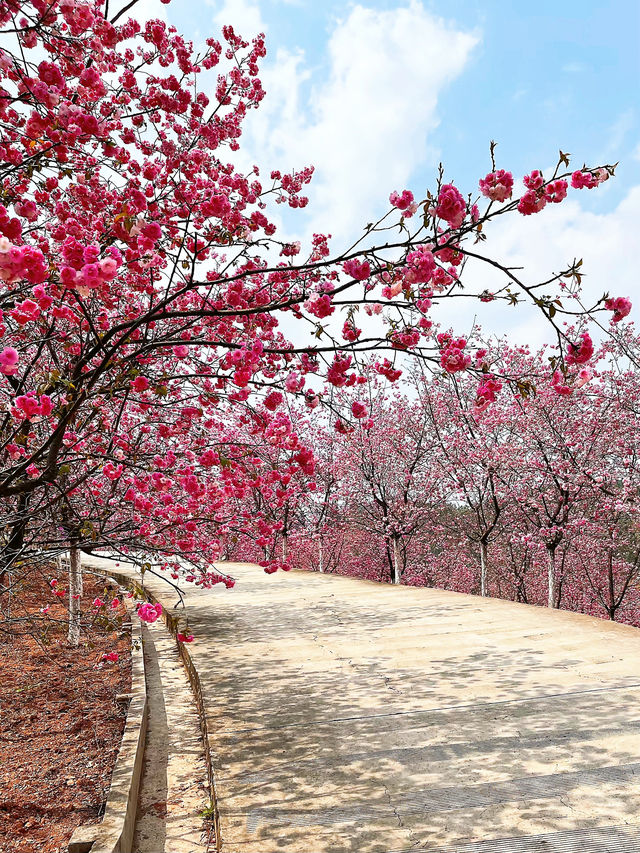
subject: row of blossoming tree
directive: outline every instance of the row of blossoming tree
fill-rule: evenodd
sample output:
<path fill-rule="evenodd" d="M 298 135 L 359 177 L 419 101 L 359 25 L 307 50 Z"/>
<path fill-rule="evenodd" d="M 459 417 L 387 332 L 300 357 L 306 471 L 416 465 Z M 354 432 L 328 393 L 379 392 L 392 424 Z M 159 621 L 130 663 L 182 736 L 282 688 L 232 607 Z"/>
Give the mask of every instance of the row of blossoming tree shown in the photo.
<path fill-rule="evenodd" d="M 419 371 L 390 387 L 373 377 L 364 389 L 347 395 L 354 414 L 365 408 L 368 417 L 338 431 L 327 424 L 309 423 L 307 439 L 317 452 L 316 492 L 299 493 L 275 538 L 295 540 L 296 566 L 412 585 L 432 586 L 581 611 L 640 625 L 640 423 L 637 416 L 640 375 L 628 357 L 637 358 L 640 342 L 630 327 L 619 343 L 608 342 L 593 356 L 591 367 L 582 367 L 572 388 L 559 393 L 549 369 L 548 350 L 532 353 L 525 347 L 491 346 L 477 350 L 478 356 L 507 371 L 536 378 L 535 389 L 529 382 L 508 390 L 494 379 L 495 400 L 489 402 L 469 376 L 427 378 Z"/>
<path fill-rule="evenodd" d="M 578 265 L 533 282 L 484 252 L 485 225 L 499 215 L 529 216 L 564 200 L 569 189 L 593 189 L 613 174 L 611 165 L 571 170 L 563 153 L 552 175 L 530 172 L 518 197 L 512 175 L 495 165 L 466 196 L 442 175 L 419 201 L 409 190 L 391 193 L 386 215 L 365 227 L 357 244 L 333 250 L 326 235 L 315 234 L 308 249 L 277 237 L 271 205 L 306 206 L 305 188 L 314 170 L 242 173 L 232 164 L 245 116 L 264 98 L 257 67 L 266 50 L 262 35 L 248 44 L 228 27 L 196 48 L 163 21 L 136 22 L 134 0 L 115 10 L 113 4 L 80 0 L 0 0 L 0 397 L 0 580 L 2 596 L 10 594 L 21 571 L 64 550 L 70 552 L 69 602 L 72 642 L 79 640 L 80 551 L 104 550 L 163 567 L 175 576 L 187 565 L 190 579 L 205 584 L 231 580 L 211 565 L 238 536 L 268 544 L 303 482 L 313 477 L 314 453 L 288 413 L 288 400 L 302 397 L 309 409 L 331 410 L 344 433 L 368 411 L 350 404 L 345 415 L 340 390 L 368 382 L 362 365 L 374 351 L 376 374 L 393 380 L 401 354 L 411 355 L 425 367 L 460 375 L 477 396 L 491 403 L 499 386 L 527 382 L 530 365 L 503 357 L 489 367 L 464 338 L 437 329 L 438 306 L 453 299 L 528 303 L 548 320 L 558 343 L 551 386 L 560 396 L 579 382 L 579 369 L 591 359 L 585 329 L 567 331 L 562 321 L 606 311 L 618 321 L 630 311 L 626 298 L 605 296 L 591 307 L 580 303 Z M 491 294 L 465 281 L 462 267 L 470 257 L 503 276 Z M 279 329 L 283 315 L 296 320 L 302 332 L 294 344 Z M 367 317 L 368 333 L 358 328 L 358 317 Z"/>

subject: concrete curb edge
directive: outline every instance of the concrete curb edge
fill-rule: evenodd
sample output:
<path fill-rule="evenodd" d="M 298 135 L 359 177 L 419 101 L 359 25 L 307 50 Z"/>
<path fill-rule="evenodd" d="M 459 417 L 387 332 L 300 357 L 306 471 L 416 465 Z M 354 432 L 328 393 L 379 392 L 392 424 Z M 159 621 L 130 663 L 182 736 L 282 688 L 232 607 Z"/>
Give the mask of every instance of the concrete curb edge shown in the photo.
<path fill-rule="evenodd" d="M 215 837 L 214 847 L 215 851 L 219 851 L 221 842 L 218 803 L 207 721 L 207 716 L 203 698 L 199 675 L 186 645 L 176 640 L 178 652 L 184 665 L 192 690 L 195 699 L 203 742 L 207 772 L 207 780 L 210 799 L 213 809 L 213 818 Z M 143 581 L 120 572 L 109 569 L 108 574 L 116 580 L 121 586 L 130 588 L 139 596 L 155 604 L 160 603 L 158 598 L 144 586 Z M 164 621 L 167 628 L 174 638 L 178 632 L 186 629 L 186 624 L 181 615 L 171 613 L 163 605 L 162 612 Z M 91 853 L 99 852 L 92 849 Z"/>
<path fill-rule="evenodd" d="M 135 611 L 130 610 L 132 643 L 131 648 L 132 667 L 131 684 L 131 695 L 123 737 L 113 771 L 103 819 L 100 824 L 79 826 L 73 833 L 68 846 L 68 853 L 130 853 L 135 829 L 138 793 L 144 755 L 148 717 L 148 704 L 143 653 L 143 627 Z"/>

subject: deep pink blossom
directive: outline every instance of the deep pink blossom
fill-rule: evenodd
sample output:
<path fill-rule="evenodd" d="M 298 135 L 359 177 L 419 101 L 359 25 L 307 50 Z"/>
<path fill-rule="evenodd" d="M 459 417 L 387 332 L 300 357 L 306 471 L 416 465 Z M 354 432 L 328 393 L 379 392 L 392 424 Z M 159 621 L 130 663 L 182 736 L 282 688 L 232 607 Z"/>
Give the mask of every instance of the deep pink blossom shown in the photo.
<path fill-rule="evenodd" d="M 547 200 L 546 196 L 544 194 L 532 189 L 525 192 L 518 203 L 517 207 L 518 211 L 524 215 L 530 215 L 541 211 L 546 206 Z"/>
<path fill-rule="evenodd" d="M 405 211 L 413 205 L 414 201 L 413 193 L 409 190 L 403 190 L 401 194 L 399 194 L 395 191 L 390 194 L 389 199 L 391 205 L 402 211 Z"/>
<path fill-rule="evenodd" d="M 436 268 L 436 264 L 434 258 L 433 253 L 425 247 L 421 247 L 413 252 L 408 253 L 406 264 L 405 280 L 408 284 L 427 283 L 431 280 Z"/>
<path fill-rule="evenodd" d="M 193 634 L 185 634 L 181 632 L 177 632 L 176 638 L 179 643 L 189 643 L 193 642 L 194 638 Z"/>
<path fill-rule="evenodd" d="M 588 188 L 589 189 L 595 188 L 599 182 L 597 177 L 589 172 L 584 172 L 577 170 L 572 173 L 571 180 L 571 186 L 576 189 Z"/>
<path fill-rule="evenodd" d="M 566 198 L 568 185 L 566 180 L 560 179 L 549 183 L 545 188 L 545 196 L 548 202 L 555 203 L 559 203 Z"/>
<path fill-rule="evenodd" d="M 162 607 L 160 603 L 154 605 L 150 603 L 146 602 L 138 606 L 137 611 L 139 618 L 143 621 L 149 623 L 153 623 L 162 615 Z"/>
<path fill-rule="evenodd" d="M 454 339 L 446 333 L 438 336 L 441 342 L 440 363 L 443 368 L 449 373 L 453 373 L 465 370 L 471 363 L 471 356 L 464 351 L 467 343 L 465 338 Z"/>
<path fill-rule="evenodd" d="M 619 297 L 615 298 L 608 298 L 604 304 L 604 308 L 613 312 L 612 322 L 617 323 L 619 322 L 630 313 L 632 306 L 631 301 L 625 297 Z"/>
<path fill-rule="evenodd" d="M 463 221 L 466 213 L 466 205 L 463 197 L 457 188 L 452 184 L 446 184 L 441 187 L 438 197 L 437 205 L 435 209 L 436 216 L 447 221 L 451 228 L 459 228 Z"/>
<path fill-rule="evenodd" d="M 479 187 L 482 195 L 494 201 L 504 202 L 511 198 L 514 184 L 512 173 L 499 168 L 494 172 L 487 174 L 485 178 L 479 180 Z"/>
<path fill-rule="evenodd" d="M 539 170 L 534 170 L 529 174 L 524 176 L 523 181 L 525 185 L 529 190 L 536 191 L 542 188 L 544 181 L 543 173 Z"/>
<path fill-rule="evenodd" d="M 327 294 L 322 294 L 316 298 L 309 300 L 304 304 L 308 312 L 321 319 L 331 315 L 334 311 L 334 307 L 331 302 L 331 297 Z"/>
<path fill-rule="evenodd" d="M 594 351 L 593 343 L 588 331 L 582 334 L 580 344 L 570 344 L 567 354 L 566 359 L 568 365 L 581 364 L 585 364 L 592 358 Z"/>
<path fill-rule="evenodd" d="M 358 281 L 366 279 L 371 275 L 371 267 L 368 261 L 361 261 L 357 259 L 352 259 L 344 262 L 343 267 L 345 274 Z"/>
<path fill-rule="evenodd" d="M 5 347 L 0 353 L 0 373 L 7 375 L 11 375 L 15 374 L 18 368 L 18 353 L 16 349 L 12 347 Z"/>

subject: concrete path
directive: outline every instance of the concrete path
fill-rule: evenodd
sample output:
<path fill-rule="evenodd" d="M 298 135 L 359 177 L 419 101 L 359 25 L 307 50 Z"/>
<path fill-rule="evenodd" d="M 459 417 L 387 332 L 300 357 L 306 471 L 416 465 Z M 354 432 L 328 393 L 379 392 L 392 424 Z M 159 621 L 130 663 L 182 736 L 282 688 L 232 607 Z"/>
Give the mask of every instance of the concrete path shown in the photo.
<path fill-rule="evenodd" d="M 190 626 L 197 639 L 189 648 L 205 691 L 211 747 L 214 757 L 223 853 L 406 853 L 417 850 L 457 853 L 632 853 L 640 852 L 640 631 L 583 616 L 442 591 L 395 587 L 339 577 L 302 573 L 267 575 L 255 567 L 227 563 L 224 569 L 239 579 L 235 589 L 194 590 L 186 600 Z M 146 576 L 145 580 L 169 607 L 174 603 L 165 585 Z"/>

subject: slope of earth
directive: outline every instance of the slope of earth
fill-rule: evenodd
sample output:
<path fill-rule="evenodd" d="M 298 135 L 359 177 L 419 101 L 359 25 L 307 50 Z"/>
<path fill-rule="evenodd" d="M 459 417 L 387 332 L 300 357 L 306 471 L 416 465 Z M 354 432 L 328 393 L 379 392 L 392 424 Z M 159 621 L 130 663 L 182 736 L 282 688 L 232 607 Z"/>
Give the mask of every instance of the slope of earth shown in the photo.
<path fill-rule="evenodd" d="M 215 770 L 223 853 L 403 853 L 417 849 L 456 853 L 557 853 L 632 853 L 640 848 L 640 630 L 584 616 L 437 590 L 394 587 L 342 577 L 295 572 L 268 577 L 254 565 L 220 564 L 238 580 L 234 589 L 189 590 L 186 611 L 195 640 L 189 649 L 203 686 Z M 168 586 L 146 574 L 145 581 L 167 606 L 174 606 Z"/>
<path fill-rule="evenodd" d="M 7 621 L 7 601 L 2 599 L 2 620 L 0 624 L 0 853 L 56 853 L 67 850 L 68 841 L 76 825 L 99 822 L 126 719 L 126 706 L 115 697 L 130 690 L 130 634 L 120 628 L 126 608 L 92 610 L 92 601 L 98 596 L 107 601 L 115 592 L 85 575 L 83 609 L 87 614 L 78 650 L 70 648 L 66 642 L 65 599 L 55 597 L 49 583 L 52 573 L 33 570 L 14 592 Z M 118 662 L 101 662 L 103 653 L 118 652 Z M 64 588 L 64 578 L 60 576 L 58 588 Z"/>

